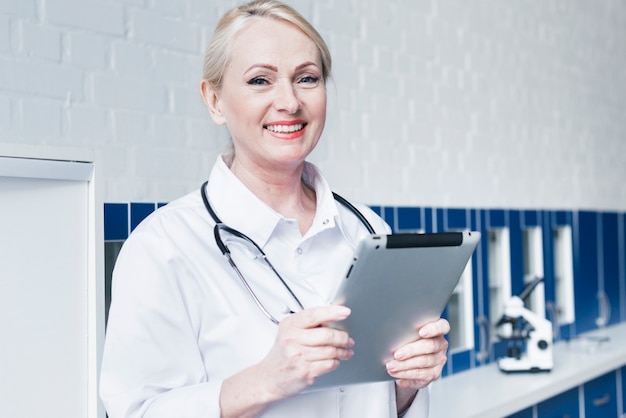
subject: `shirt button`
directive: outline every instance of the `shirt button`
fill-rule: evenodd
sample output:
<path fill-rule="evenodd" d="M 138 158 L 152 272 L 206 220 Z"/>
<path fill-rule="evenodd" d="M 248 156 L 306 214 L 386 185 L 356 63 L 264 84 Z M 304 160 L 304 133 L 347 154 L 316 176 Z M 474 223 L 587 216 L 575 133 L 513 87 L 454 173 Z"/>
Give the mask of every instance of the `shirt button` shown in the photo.
<path fill-rule="evenodd" d="M 303 251 L 302 248 L 298 247 L 296 251 L 298 255 L 301 255 Z"/>
<path fill-rule="evenodd" d="M 339 391 L 342 393 L 345 392 L 345 388 L 341 387 L 340 389 L 339 387 Z"/>
<path fill-rule="evenodd" d="M 323 221 L 323 225 L 326 225 L 330 222 L 329 219 L 326 219 Z"/>

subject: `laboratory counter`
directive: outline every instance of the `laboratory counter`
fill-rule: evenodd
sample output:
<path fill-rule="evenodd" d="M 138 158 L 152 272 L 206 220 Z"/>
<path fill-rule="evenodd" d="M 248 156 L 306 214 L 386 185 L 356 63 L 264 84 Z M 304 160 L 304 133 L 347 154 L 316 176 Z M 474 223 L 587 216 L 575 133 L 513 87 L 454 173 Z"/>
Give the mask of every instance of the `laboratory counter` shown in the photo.
<path fill-rule="evenodd" d="M 501 418 L 532 406 L 607 373 L 626 365 L 626 322 L 581 335 L 577 338 L 570 341 L 561 341 L 554 344 L 554 366 L 552 372 L 506 374 L 499 370 L 496 363 L 479 367 L 443 378 L 432 384 L 430 411 L 430 418 Z"/>

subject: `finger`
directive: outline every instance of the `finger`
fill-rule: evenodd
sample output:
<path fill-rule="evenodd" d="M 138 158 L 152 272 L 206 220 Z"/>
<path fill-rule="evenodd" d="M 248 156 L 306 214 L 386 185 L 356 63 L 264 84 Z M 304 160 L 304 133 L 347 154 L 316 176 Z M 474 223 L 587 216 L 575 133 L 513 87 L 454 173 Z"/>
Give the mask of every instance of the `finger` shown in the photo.
<path fill-rule="evenodd" d="M 302 330 L 299 334 L 301 344 L 314 347 L 329 346 L 347 348 L 354 346 L 354 341 L 349 336 L 347 332 L 325 326 L 319 326 L 319 327 Z"/>
<path fill-rule="evenodd" d="M 354 354 L 353 350 L 349 348 L 345 348 L 329 346 L 325 346 L 323 347 L 306 348 L 302 350 L 302 357 L 307 361 L 312 362 L 316 362 L 328 360 L 346 360 L 352 358 Z"/>
<path fill-rule="evenodd" d="M 418 389 L 426 386 L 435 380 L 440 379 L 445 361 L 435 361 L 432 366 L 422 367 L 411 367 L 405 370 L 401 368 L 396 370 L 393 369 L 393 367 L 390 363 L 387 365 L 389 375 L 395 379 L 399 387 L 406 388 Z M 430 364 L 430 360 L 422 359 L 419 361 L 424 361 L 424 364 Z M 408 363 L 404 363 L 406 366 Z"/>
<path fill-rule="evenodd" d="M 404 370 L 406 371 L 389 372 L 390 376 L 398 380 L 411 380 L 419 382 L 419 384 L 425 386 L 431 382 L 440 378 L 442 370 L 442 368 L 436 367 L 431 368 L 421 369 Z"/>
<path fill-rule="evenodd" d="M 307 361 L 315 361 L 329 359 L 334 359 L 345 360 L 351 358 L 354 354 L 352 349 L 354 342 L 346 332 L 326 327 L 318 327 L 304 330 L 297 330 L 292 336 L 291 341 L 297 341 L 297 345 L 291 345 L 287 351 L 293 354 L 292 350 L 296 350 L 298 356 Z"/>
<path fill-rule="evenodd" d="M 422 355 L 426 355 L 441 352 L 445 354 L 448 347 L 448 341 L 442 336 L 434 338 L 421 339 L 405 345 L 393 353 L 394 359 L 400 361 L 413 357 Z"/>
<path fill-rule="evenodd" d="M 404 377 L 397 375 L 397 373 L 415 370 L 422 370 L 442 368 L 447 359 L 444 351 L 434 353 L 425 355 L 415 356 L 402 361 L 392 360 L 386 363 L 387 370 L 395 377 Z"/>
<path fill-rule="evenodd" d="M 439 379 L 437 378 L 433 379 L 426 379 L 422 380 L 414 379 L 397 379 L 395 382 L 398 388 L 405 389 L 419 390 L 429 385 L 433 381 Z"/>
<path fill-rule="evenodd" d="M 287 317 L 281 322 L 286 321 L 291 325 L 300 328 L 313 328 L 333 322 L 345 320 L 351 313 L 350 309 L 344 306 L 332 305 L 325 306 L 307 309 Z"/>
<path fill-rule="evenodd" d="M 328 363 L 328 366 L 334 365 L 337 362 L 349 359 L 353 357 L 354 353 L 351 349 L 328 346 L 324 347 L 300 347 L 297 352 L 297 354 L 288 354 L 281 363 L 283 367 L 293 370 L 301 369 L 304 370 L 310 370 L 311 368 L 320 367 L 319 364 Z"/>
<path fill-rule="evenodd" d="M 434 337 L 441 336 L 448 334 L 450 330 L 450 324 L 446 319 L 440 318 L 436 321 L 432 322 L 425 325 L 419 329 L 419 334 L 421 338 L 430 338 Z"/>
<path fill-rule="evenodd" d="M 310 363 L 308 377 L 309 375 L 308 383 L 311 384 L 320 376 L 329 372 L 337 368 L 342 362 L 338 359 L 327 359 L 323 360 L 315 361 Z"/>
<path fill-rule="evenodd" d="M 425 386 L 440 377 L 445 363 L 445 360 L 433 358 L 431 359 L 420 358 L 419 360 L 413 359 L 409 362 L 403 362 L 395 363 L 392 361 L 387 364 L 387 370 L 390 376 L 396 379 L 405 380 L 413 380 L 419 382 L 415 385 L 409 383 L 407 386 L 401 385 L 403 387 L 408 387 L 415 388 L 418 386 Z M 408 368 L 403 368 L 408 365 Z"/>

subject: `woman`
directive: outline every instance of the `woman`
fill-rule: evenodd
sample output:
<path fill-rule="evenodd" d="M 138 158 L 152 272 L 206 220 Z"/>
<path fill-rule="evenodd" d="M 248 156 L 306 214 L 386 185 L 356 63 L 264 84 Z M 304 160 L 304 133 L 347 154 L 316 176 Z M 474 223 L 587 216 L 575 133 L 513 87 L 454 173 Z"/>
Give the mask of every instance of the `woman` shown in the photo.
<path fill-rule="evenodd" d="M 397 350 L 386 368 L 395 381 L 302 393 L 320 375 L 332 371 L 359 349 L 347 333 L 326 325 L 350 316 L 350 309 L 328 303 L 360 236 L 369 232 L 352 212 L 334 200 L 330 188 L 319 171 L 305 160 L 317 144 L 324 127 L 326 111 L 326 84 L 332 62 L 326 45 L 317 32 L 294 10 L 278 1 L 256 1 L 228 12 L 220 21 L 207 50 L 200 92 L 215 123 L 227 126 L 232 138 L 232 151 L 218 159 L 202 192 L 196 191 L 161 208 L 138 227 L 125 244 L 115 267 L 113 292 L 102 368 L 101 395 L 111 417 L 359 417 L 428 416 L 428 384 L 439 377 L 446 358 L 448 323 L 443 318 L 420 329 L 420 339 Z M 388 226 L 364 205 L 357 206 L 378 233 L 389 232 Z M 288 288 L 262 263 L 252 241 L 261 247 Z M 232 254 L 234 267 L 219 249 L 223 242 Z M 237 237 L 241 232 L 251 239 Z"/>

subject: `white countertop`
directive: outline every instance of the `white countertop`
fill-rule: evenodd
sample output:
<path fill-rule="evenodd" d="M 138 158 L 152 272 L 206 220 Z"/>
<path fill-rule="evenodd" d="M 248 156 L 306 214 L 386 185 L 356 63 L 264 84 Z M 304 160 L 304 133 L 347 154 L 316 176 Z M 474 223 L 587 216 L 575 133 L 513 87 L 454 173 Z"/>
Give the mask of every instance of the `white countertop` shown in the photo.
<path fill-rule="evenodd" d="M 430 408 L 430 418 L 491 418 L 501 418 L 538 403 L 611 371 L 626 365 L 626 322 L 600 330 L 587 333 L 570 342 L 559 342 L 554 345 L 554 369 L 549 373 L 529 373 L 507 374 L 500 371 L 495 363 L 455 374 L 436 381 L 432 385 Z M 608 336 L 609 340 L 599 345 L 590 344 L 584 337 L 596 338 Z"/>

